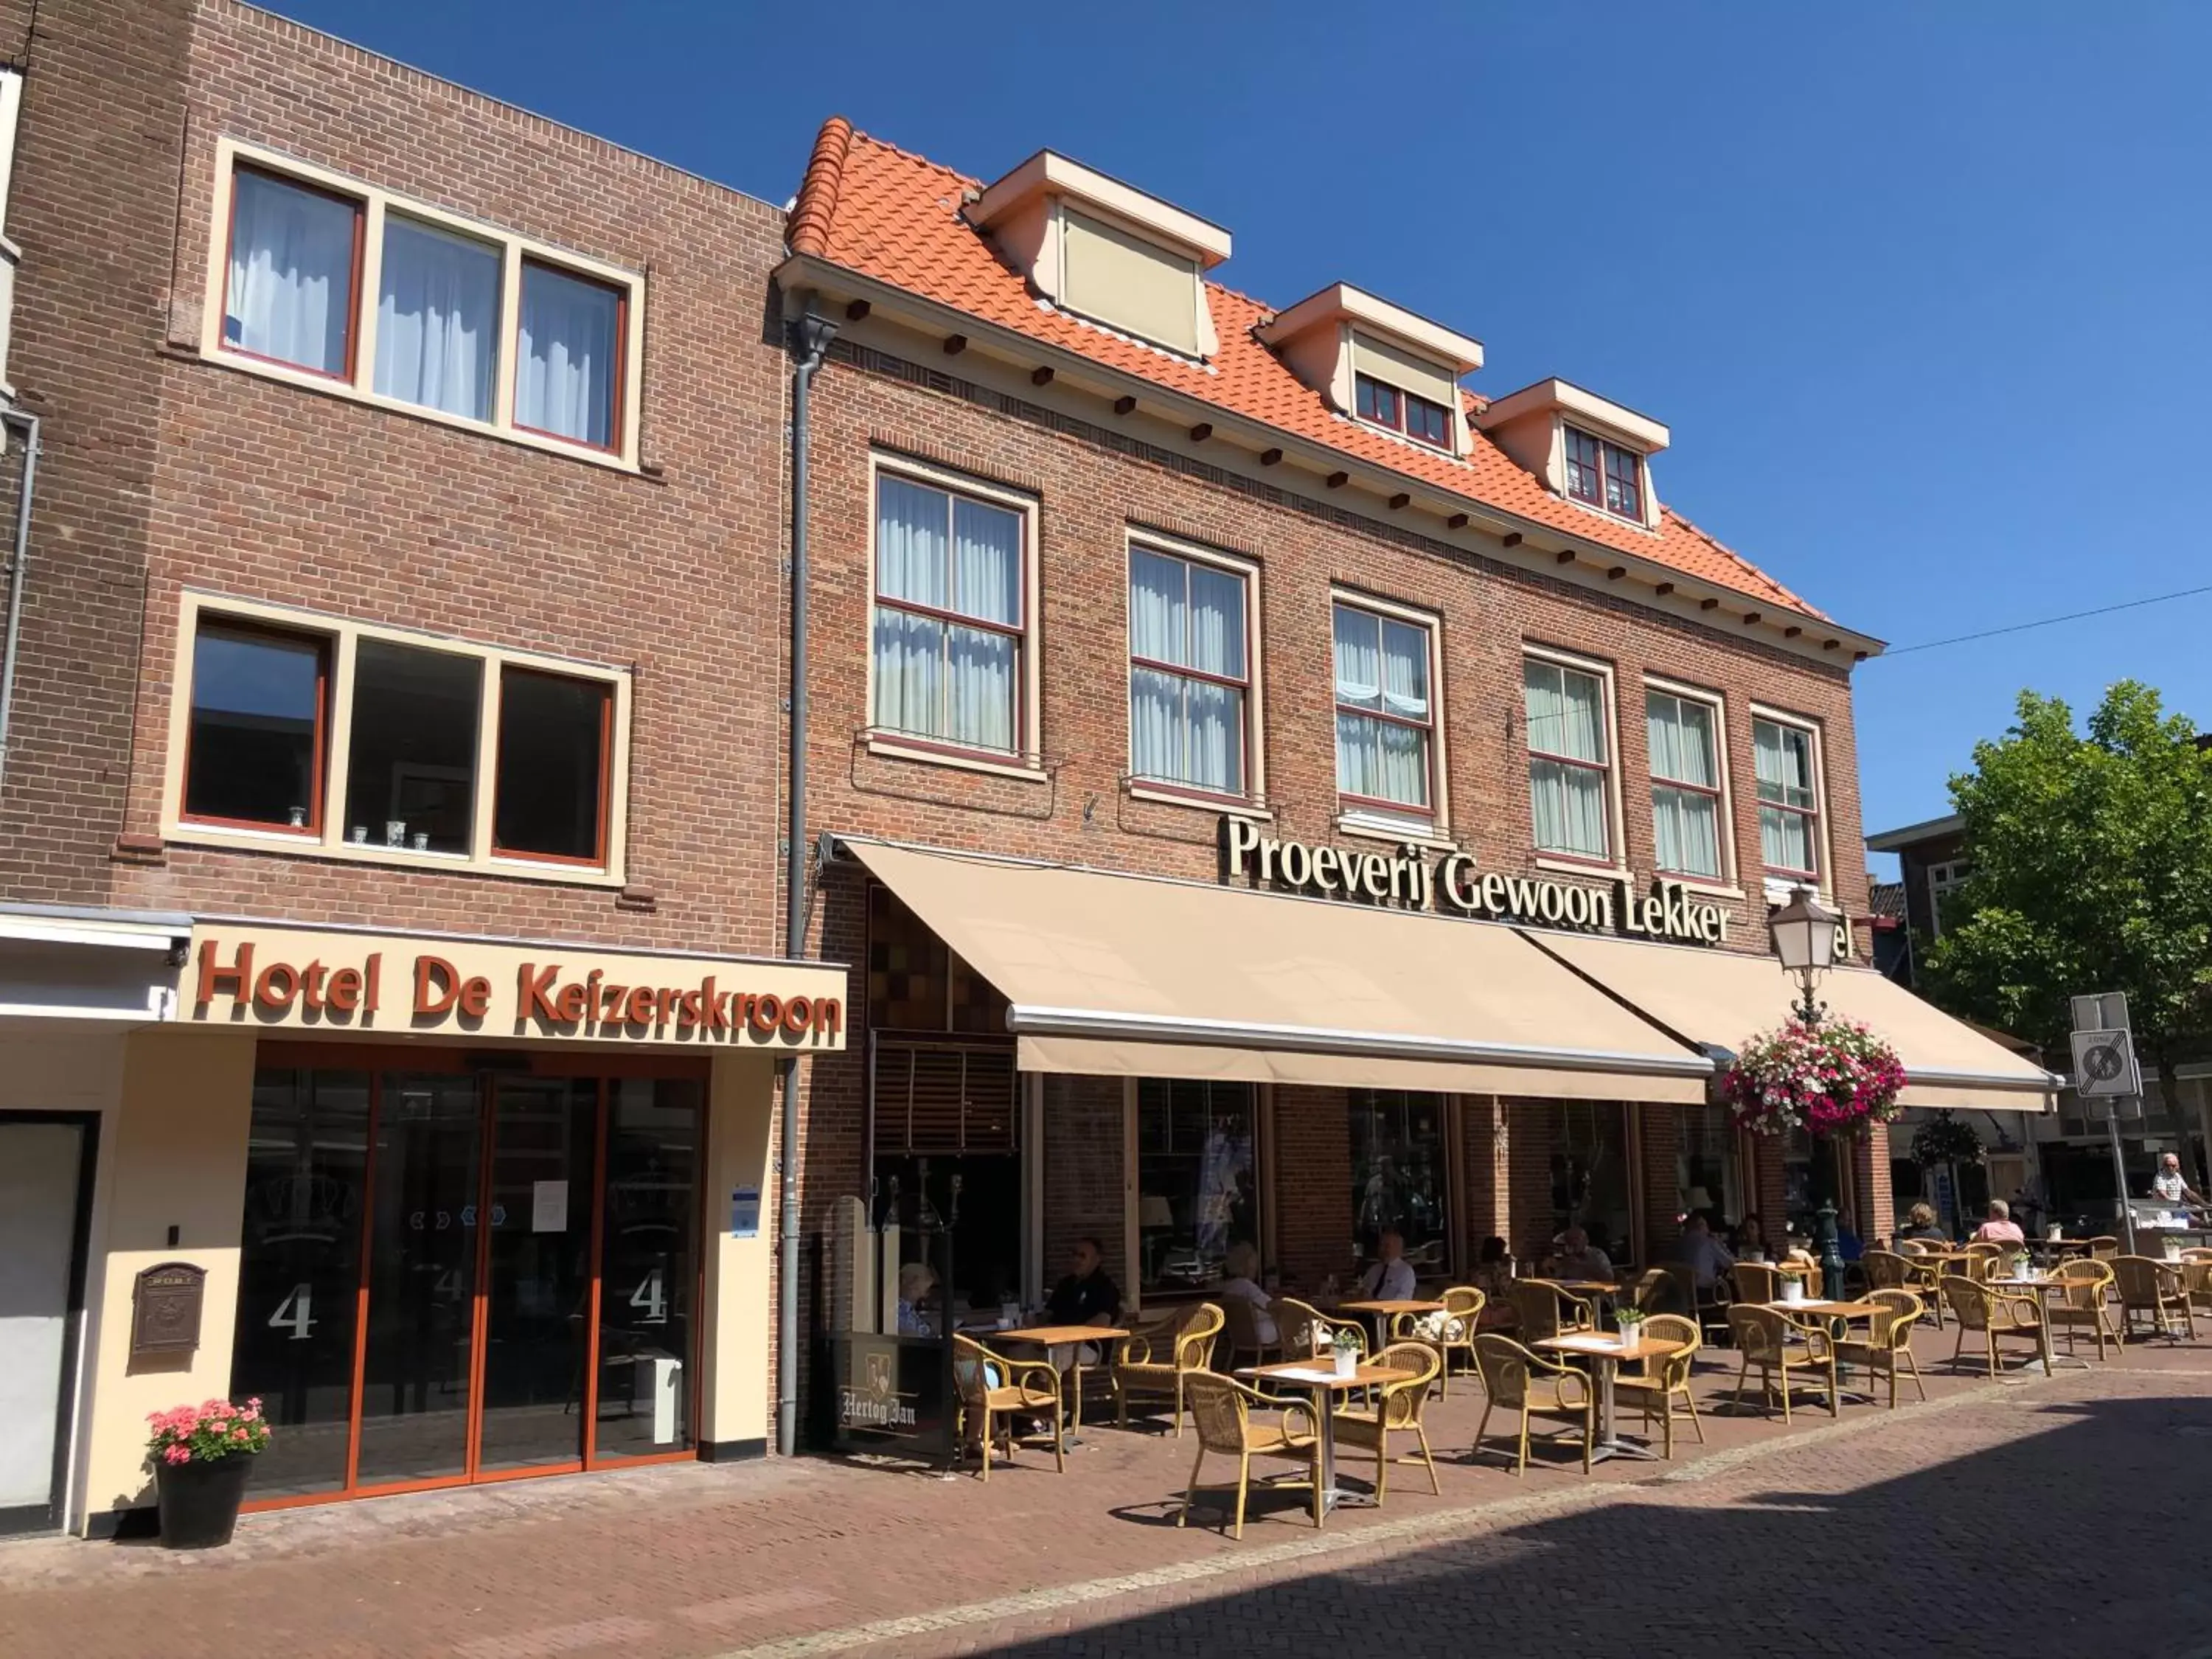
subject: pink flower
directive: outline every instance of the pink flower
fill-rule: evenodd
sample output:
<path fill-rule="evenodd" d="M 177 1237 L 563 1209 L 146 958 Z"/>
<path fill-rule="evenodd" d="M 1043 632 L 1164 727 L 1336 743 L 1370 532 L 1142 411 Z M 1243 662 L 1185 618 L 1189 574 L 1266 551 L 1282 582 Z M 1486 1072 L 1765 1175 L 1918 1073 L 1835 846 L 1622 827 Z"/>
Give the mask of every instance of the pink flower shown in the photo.
<path fill-rule="evenodd" d="M 183 1465 L 191 1460 L 191 1450 L 184 1445 L 170 1445 L 163 1454 L 165 1461 L 171 1465 Z"/>

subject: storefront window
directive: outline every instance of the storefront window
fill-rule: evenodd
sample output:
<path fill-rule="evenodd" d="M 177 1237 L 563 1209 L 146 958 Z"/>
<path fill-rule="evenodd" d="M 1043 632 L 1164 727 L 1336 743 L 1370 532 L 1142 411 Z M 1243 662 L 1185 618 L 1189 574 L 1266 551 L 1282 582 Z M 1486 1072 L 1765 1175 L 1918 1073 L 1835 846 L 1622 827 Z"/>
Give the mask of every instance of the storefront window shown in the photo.
<path fill-rule="evenodd" d="M 1138 1172 L 1140 1285 L 1146 1292 L 1200 1287 L 1216 1280 L 1231 1244 L 1260 1243 L 1255 1156 L 1256 1117 L 1255 1091 L 1249 1084 L 1145 1079 L 1138 1083 Z"/>
<path fill-rule="evenodd" d="M 1352 1176 L 1352 1195 L 1358 1249 L 1363 1259 L 1372 1259 L 1382 1231 L 1393 1228 L 1403 1237 L 1407 1256 L 1423 1277 L 1451 1271 L 1448 1199 L 1448 1148 L 1443 1096 L 1411 1091 L 1355 1090 L 1347 1095 Z"/>
<path fill-rule="evenodd" d="M 1676 1212 L 1702 1212 L 1718 1231 L 1741 1219 L 1745 1209 L 1736 1131 L 1725 1108 L 1710 1105 L 1677 1107 Z"/>
<path fill-rule="evenodd" d="M 695 1445 L 690 1367 L 698 1351 L 695 1322 L 701 1273 L 698 1225 L 704 1091 L 696 1080 L 626 1079 L 609 1082 L 596 1445 L 601 1461 L 684 1452 Z"/>
<path fill-rule="evenodd" d="M 1619 1102 L 1561 1102 L 1555 1146 L 1551 1161 L 1552 1194 L 1555 1232 L 1574 1224 L 1583 1227 L 1594 1245 L 1620 1266 L 1637 1259 L 1629 1170 L 1631 1147 L 1627 1106 Z"/>

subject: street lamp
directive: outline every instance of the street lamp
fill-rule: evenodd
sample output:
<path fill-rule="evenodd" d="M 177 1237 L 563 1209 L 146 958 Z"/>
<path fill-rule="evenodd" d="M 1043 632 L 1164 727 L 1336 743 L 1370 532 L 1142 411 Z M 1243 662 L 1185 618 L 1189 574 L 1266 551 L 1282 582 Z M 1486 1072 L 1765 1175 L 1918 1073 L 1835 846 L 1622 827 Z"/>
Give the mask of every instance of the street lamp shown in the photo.
<path fill-rule="evenodd" d="M 1815 980 L 1833 965 L 1836 928 L 1841 915 L 1824 905 L 1812 888 L 1802 885 L 1794 890 L 1788 902 L 1770 915 L 1769 927 L 1772 947 L 1785 972 L 1797 977 L 1802 996 L 1796 1012 L 1808 1025 L 1817 1024 L 1826 1007 L 1813 996 Z"/>
<path fill-rule="evenodd" d="M 1770 915 L 1769 927 L 1774 952 L 1786 973 L 1796 976 L 1801 997 L 1795 1012 L 1808 1027 L 1818 1025 L 1826 1006 L 1815 999 L 1813 989 L 1819 976 L 1833 965 L 1838 913 L 1823 905 L 1813 888 L 1802 884 L 1794 890 L 1788 902 Z M 1841 1298 L 1844 1272 L 1838 1233 L 1835 1199 L 1839 1182 L 1840 1151 L 1831 1136 L 1827 1139 L 1830 1166 L 1816 1223 L 1826 1297 L 1832 1301 Z"/>

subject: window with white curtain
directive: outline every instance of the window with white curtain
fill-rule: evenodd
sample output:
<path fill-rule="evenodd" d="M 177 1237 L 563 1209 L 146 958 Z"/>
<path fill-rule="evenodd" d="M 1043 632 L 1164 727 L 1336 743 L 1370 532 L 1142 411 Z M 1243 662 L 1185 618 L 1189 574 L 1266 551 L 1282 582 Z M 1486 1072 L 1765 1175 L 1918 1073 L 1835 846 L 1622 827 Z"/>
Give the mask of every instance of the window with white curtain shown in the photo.
<path fill-rule="evenodd" d="M 1819 872 L 1819 811 L 1814 734 L 1809 729 L 1766 719 L 1755 719 L 1753 731 L 1762 854 L 1767 869 L 1787 874 L 1816 877 Z"/>
<path fill-rule="evenodd" d="M 592 453 L 622 466 L 635 465 L 636 340 L 645 293 L 641 276 L 223 137 L 217 141 L 218 213 L 210 278 L 223 297 L 205 322 L 202 349 L 255 372 L 286 378 L 311 374 L 329 391 L 471 427 L 536 447 Z"/>
<path fill-rule="evenodd" d="M 524 262 L 521 280 L 521 310 L 514 416 L 517 425 L 604 449 L 615 446 L 623 296 L 607 285 L 572 276 L 533 261 Z"/>
<path fill-rule="evenodd" d="M 884 471 L 877 474 L 872 725 L 879 730 L 973 750 L 1012 755 L 1022 747 L 1024 515 L 1003 505 Z"/>
<path fill-rule="evenodd" d="M 1601 861 L 1610 859 L 1609 750 L 1607 682 L 1603 676 L 1540 658 L 1524 659 L 1524 692 L 1530 784 L 1535 845 L 1540 851 Z"/>
<path fill-rule="evenodd" d="M 1133 544 L 1129 550 L 1130 724 L 1131 770 L 1133 778 L 1233 797 L 1248 794 L 1248 580 L 1244 574 L 1210 562 Z"/>
<path fill-rule="evenodd" d="M 489 421 L 497 374 L 497 341 L 501 267 L 499 249 L 395 214 L 386 214 L 383 237 L 374 386 L 380 395 L 480 421 Z"/>
<path fill-rule="evenodd" d="M 1433 629 L 1340 599 L 1334 605 L 1334 658 L 1338 793 L 1341 800 L 1356 806 L 1425 817 L 1434 815 Z"/>
<path fill-rule="evenodd" d="M 1648 754 L 1651 781 L 1656 863 L 1662 872 L 1717 880 L 1724 874 L 1717 709 L 1707 702 L 1656 689 L 1647 689 Z"/>
<path fill-rule="evenodd" d="M 360 203 L 253 169 L 240 167 L 234 173 L 222 333 L 223 343 L 235 350 L 334 378 L 346 379 L 351 373 L 355 284 L 362 210 Z"/>

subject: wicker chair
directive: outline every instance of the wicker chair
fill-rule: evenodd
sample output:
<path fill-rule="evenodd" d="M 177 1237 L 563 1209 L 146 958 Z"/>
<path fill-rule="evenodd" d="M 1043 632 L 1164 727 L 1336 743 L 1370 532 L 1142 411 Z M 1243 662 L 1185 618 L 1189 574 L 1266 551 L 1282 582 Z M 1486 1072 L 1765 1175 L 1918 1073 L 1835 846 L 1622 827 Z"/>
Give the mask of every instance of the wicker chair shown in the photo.
<path fill-rule="evenodd" d="M 1439 1363 L 1434 1385 L 1440 1395 L 1448 1395 L 1454 1354 L 1466 1356 L 1464 1375 L 1474 1373 L 1473 1340 L 1488 1298 L 1479 1288 L 1462 1285 L 1444 1288 L 1437 1298 L 1443 1304 L 1441 1319 L 1442 1334 L 1433 1338 L 1419 1334 L 1424 1322 L 1437 1316 L 1408 1314 L 1395 1315 L 1390 1322 L 1392 1343 L 1412 1341 L 1422 1343 L 1433 1351 Z"/>
<path fill-rule="evenodd" d="M 1437 1349 L 1425 1340 L 1390 1343 L 1374 1357 L 1375 1365 L 1408 1373 L 1407 1379 L 1382 1385 L 1372 1407 L 1341 1407 L 1332 1413 L 1335 1445 L 1372 1451 L 1376 1458 L 1375 1495 L 1378 1505 L 1385 1495 L 1388 1467 L 1394 1462 L 1417 1462 L 1427 1468 L 1433 1492 L 1441 1496 L 1433 1459 L 1422 1422 L 1422 1411 L 1443 1362 Z M 1419 1452 L 1391 1456 L 1389 1439 L 1393 1433 L 1413 1435 Z"/>
<path fill-rule="evenodd" d="M 1905 1255 L 1887 1250 L 1869 1249 L 1863 1254 L 1863 1261 L 1869 1290 L 1912 1290 L 1917 1281 L 1916 1263 Z"/>
<path fill-rule="evenodd" d="M 1590 1304 L 1547 1281 L 1535 1278 L 1515 1280 L 1510 1293 L 1517 1317 L 1517 1334 L 1522 1341 L 1532 1342 L 1573 1332 L 1595 1328 L 1595 1315 Z"/>
<path fill-rule="evenodd" d="M 1964 1344 L 1970 1333 L 1980 1333 L 1984 1338 L 1987 1374 L 1993 1378 L 2002 1370 L 1999 1344 L 2004 1338 L 2021 1338 L 2033 1342 L 2047 1374 L 2051 1371 L 2049 1332 L 2039 1301 L 2035 1297 L 2008 1294 L 1960 1274 L 1948 1274 L 1942 1281 L 1942 1291 L 1960 1327 L 1953 1362 L 1955 1368 L 1961 1361 Z"/>
<path fill-rule="evenodd" d="M 2110 1265 L 2091 1258 L 2067 1262 L 2056 1270 L 2052 1279 L 2062 1288 L 2044 1307 L 2047 1324 L 2065 1329 L 2069 1356 L 2074 1352 L 2080 1328 L 2089 1328 L 2096 1339 L 2098 1358 L 2104 1359 L 2107 1340 L 2124 1349 L 2125 1333 L 2115 1318 L 2110 1301 L 2115 1276 Z"/>
<path fill-rule="evenodd" d="M 1500 1407 L 1520 1416 L 1515 1475 L 1522 1476 L 1528 1465 L 1532 1415 L 1565 1420 L 1581 1439 L 1584 1474 L 1592 1469 L 1596 1430 L 1596 1400 L 1586 1377 L 1578 1370 L 1537 1354 L 1510 1338 L 1487 1332 L 1474 1338 L 1475 1352 L 1487 1399 L 1474 1438 L 1474 1452 L 1480 1455 L 1492 1413 Z"/>
<path fill-rule="evenodd" d="M 2120 1239 L 2113 1236 L 2094 1236 L 2088 1242 L 2090 1259 L 2109 1262 L 2116 1259 L 2121 1253 Z"/>
<path fill-rule="evenodd" d="M 2193 1316 L 2178 1267 L 2144 1255 L 2119 1255 L 2111 1262 L 2118 1292 L 2123 1331 L 2133 1335 L 2138 1317 L 2148 1322 L 2149 1334 L 2179 1338 L 2185 1331 L 2192 1340 L 2195 1336 Z"/>
<path fill-rule="evenodd" d="M 1831 1415 L 1840 1414 L 1835 1346 L 1824 1328 L 1815 1325 L 1799 1325 L 1773 1309 L 1739 1304 L 1729 1309 L 1731 1335 L 1742 1357 L 1735 1400 L 1741 1405 L 1750 1369 L 1755 1365 L 1761 1372 L 1763 1395 L 1774 1395 L 1778 1372 L 1782 1414 L 1786 1424 L 1791 1419 L 1792 1370 L 1806 1370 L 1825 1383 Z"/>
<path fill-rule="evenodd" d="M 1281 1352 L 1285 1358 L 1302 1358 L 1318 1353 L 1324 1344 L 1316 1342 L 1316 1328 L 1334 1332 L 1340 1327 L 1307 1302 L 1279 1295 L 1271 1304 L 1270 1310 L 1279 1329 Z M 1341 1321 L 1341 1328 L 1352 1331 L 1364 1360 L 1368 1346 L 1364 1324 L 1357 1320 Z"/>
<path fill-rule="evenodd" d="M 1046 1418 L 1050 1423 L 1056 1469 L 1066 1472 L 1060 1375 L 1048 1361 L 1008 1359 L 967 1336 L 953 1336 L 955 1382 L 966 1432 L 981 1443 L 981 1479 L 988 1483 L 994 1437 L 1004 1437 L 1006 1457 L 1011 1460 L 1013 1442 L 1012 1420 L 1016 1416 Z"/>
<path fill-rule="evenodd" d="M 2202 1310 L 2212 1315 L 2212 1251 L 2205 1251 L 2193 1260 L 2190 1252 L 2184 1252 L 2180 1276 L 2191 1314 Z"/>
<path fill-rule="evenodd" d="M 1321 1481 L 1321 1447 L 1317 1421 L 1312 1407 L 1300 1401 L 1272 1399 L 1232 1379 L 1201 1370 L 1185 1379 L 1185 1394 L 1200 1445 L 1176 1525 L 1183 1527 L 1201 1489 L 1199 1478 L 1208 1452 L 1233 1456 L 1238 1461 L 1231 1536 L 1241 1540 L 1253 1456 L 1285 1458 L 1304 1465 L 1312 1497 L 1311 1510 L 1316 1528 L 1324 1524 L 1326 1497 Z M 1257 1425 L 1251 1420 L 1254 1409 L 1280 1413 L 1277 1422 Z M 1304 1427 L 1295 1426 L 1303 1417 Z"/>
<path fill-rule="evenodd" d="M 1258 1322 L 1261 1310 L 1249 1298 L 1242 1297 L 1224 1297 L 1220 1304 L 1224 1321 L 1220 1346 L 1226 1350 L 1227 1369 L 1233 1371 L 1244 1363 L 1262 1364 L 1281 1356 L 1280 1327 L 1273 1340 L 1265 1338 Z"/>
<path fill-rule="evenodd" d="M 1678 1352 L 1662 1358 L 1644 1361 L 1642 1375 L 1623 1374 L 1615 1377 L 1616 1402 L 1625 1399 L 1640 1401 L 1646 1431 L 1655 1413 L 1662 1422 L 1664 1456 L 1672 1459 L 1676 1402 L 1686 1408 L 1687 1418 L 1700 1445 L 1705 1443 L 1689 1382 L 1695 1358 L 1702 1345 L 1702 1328 L 1698 1321 L 1683 1316 L 1662 1313 L 1647 1316 L 1643 1334 L 1646 1340 L 1682 1344 Z"/>
<path fill-rule="evenodd" d="M 1961 1265 L 1966 1274 L 1978 1282 L 1985 1282 L 1995 1275 L 2013 1248 L 1991 1241 L 1972 1241 L 1962 1247 L 1965 1259 Z"/>
<path fill-rule="evenodd" d="M 1696 1305 L 1694 1293 L 1686 1302 L 1676 1277 L 1664 1266 L 1655 1266 L 1639 1273 L 1622 1299 L 1646 1315 L 1674 1314 L 1694 1316 Z"/>
<path fill-rule="evenodd" d="M 1846 1374 L 1853 1364 L 1866 1367 L 1870 1390 L 1876 1375 L 1887 1376 L 1887 1407 L 1893 1411 L 1897 1403 L 1898 1376 L 1901 1372 L 1911 1379 L 1922 1401 L 1927 1398 L 1911 1344 L 1911 1335 L 1925 1311 L 1922 1299 L 1912 1291 L 1897 1287 L 1869 1291 L 1868 1298 L 1881 1310 L 1873 1316 L 1866 1338 L 1847 1338 L 1835 1344 L 1839 1370 Z"/>
<path fill-rule="evenodd" d="M 1135 1330 L 1121 1342 L 1111 1369 L 1118 1425 L 1127 1427 L 1129 1399 L 1134 1395 L 1170 1398 L 1174 1403 L 1176 1437 L 1182 1437 L 1188 1379 L 1210 1370 L 1213 1348 L 1225 1322 L 1221 1306 L 1210 1302 L 1191 1304 L 1168 1318 Z"/>
<path fill-rule="evenodd" d="M 1781 1285 L 1783 1276 L 1778 1267 L 1773 1264 L 1738 1261 L 1729 1273 L 1734 1288 L 1732 1301 L 1739 1303 L 1759 1304 L 1778 1302 L 1782 1296 Z"/>

